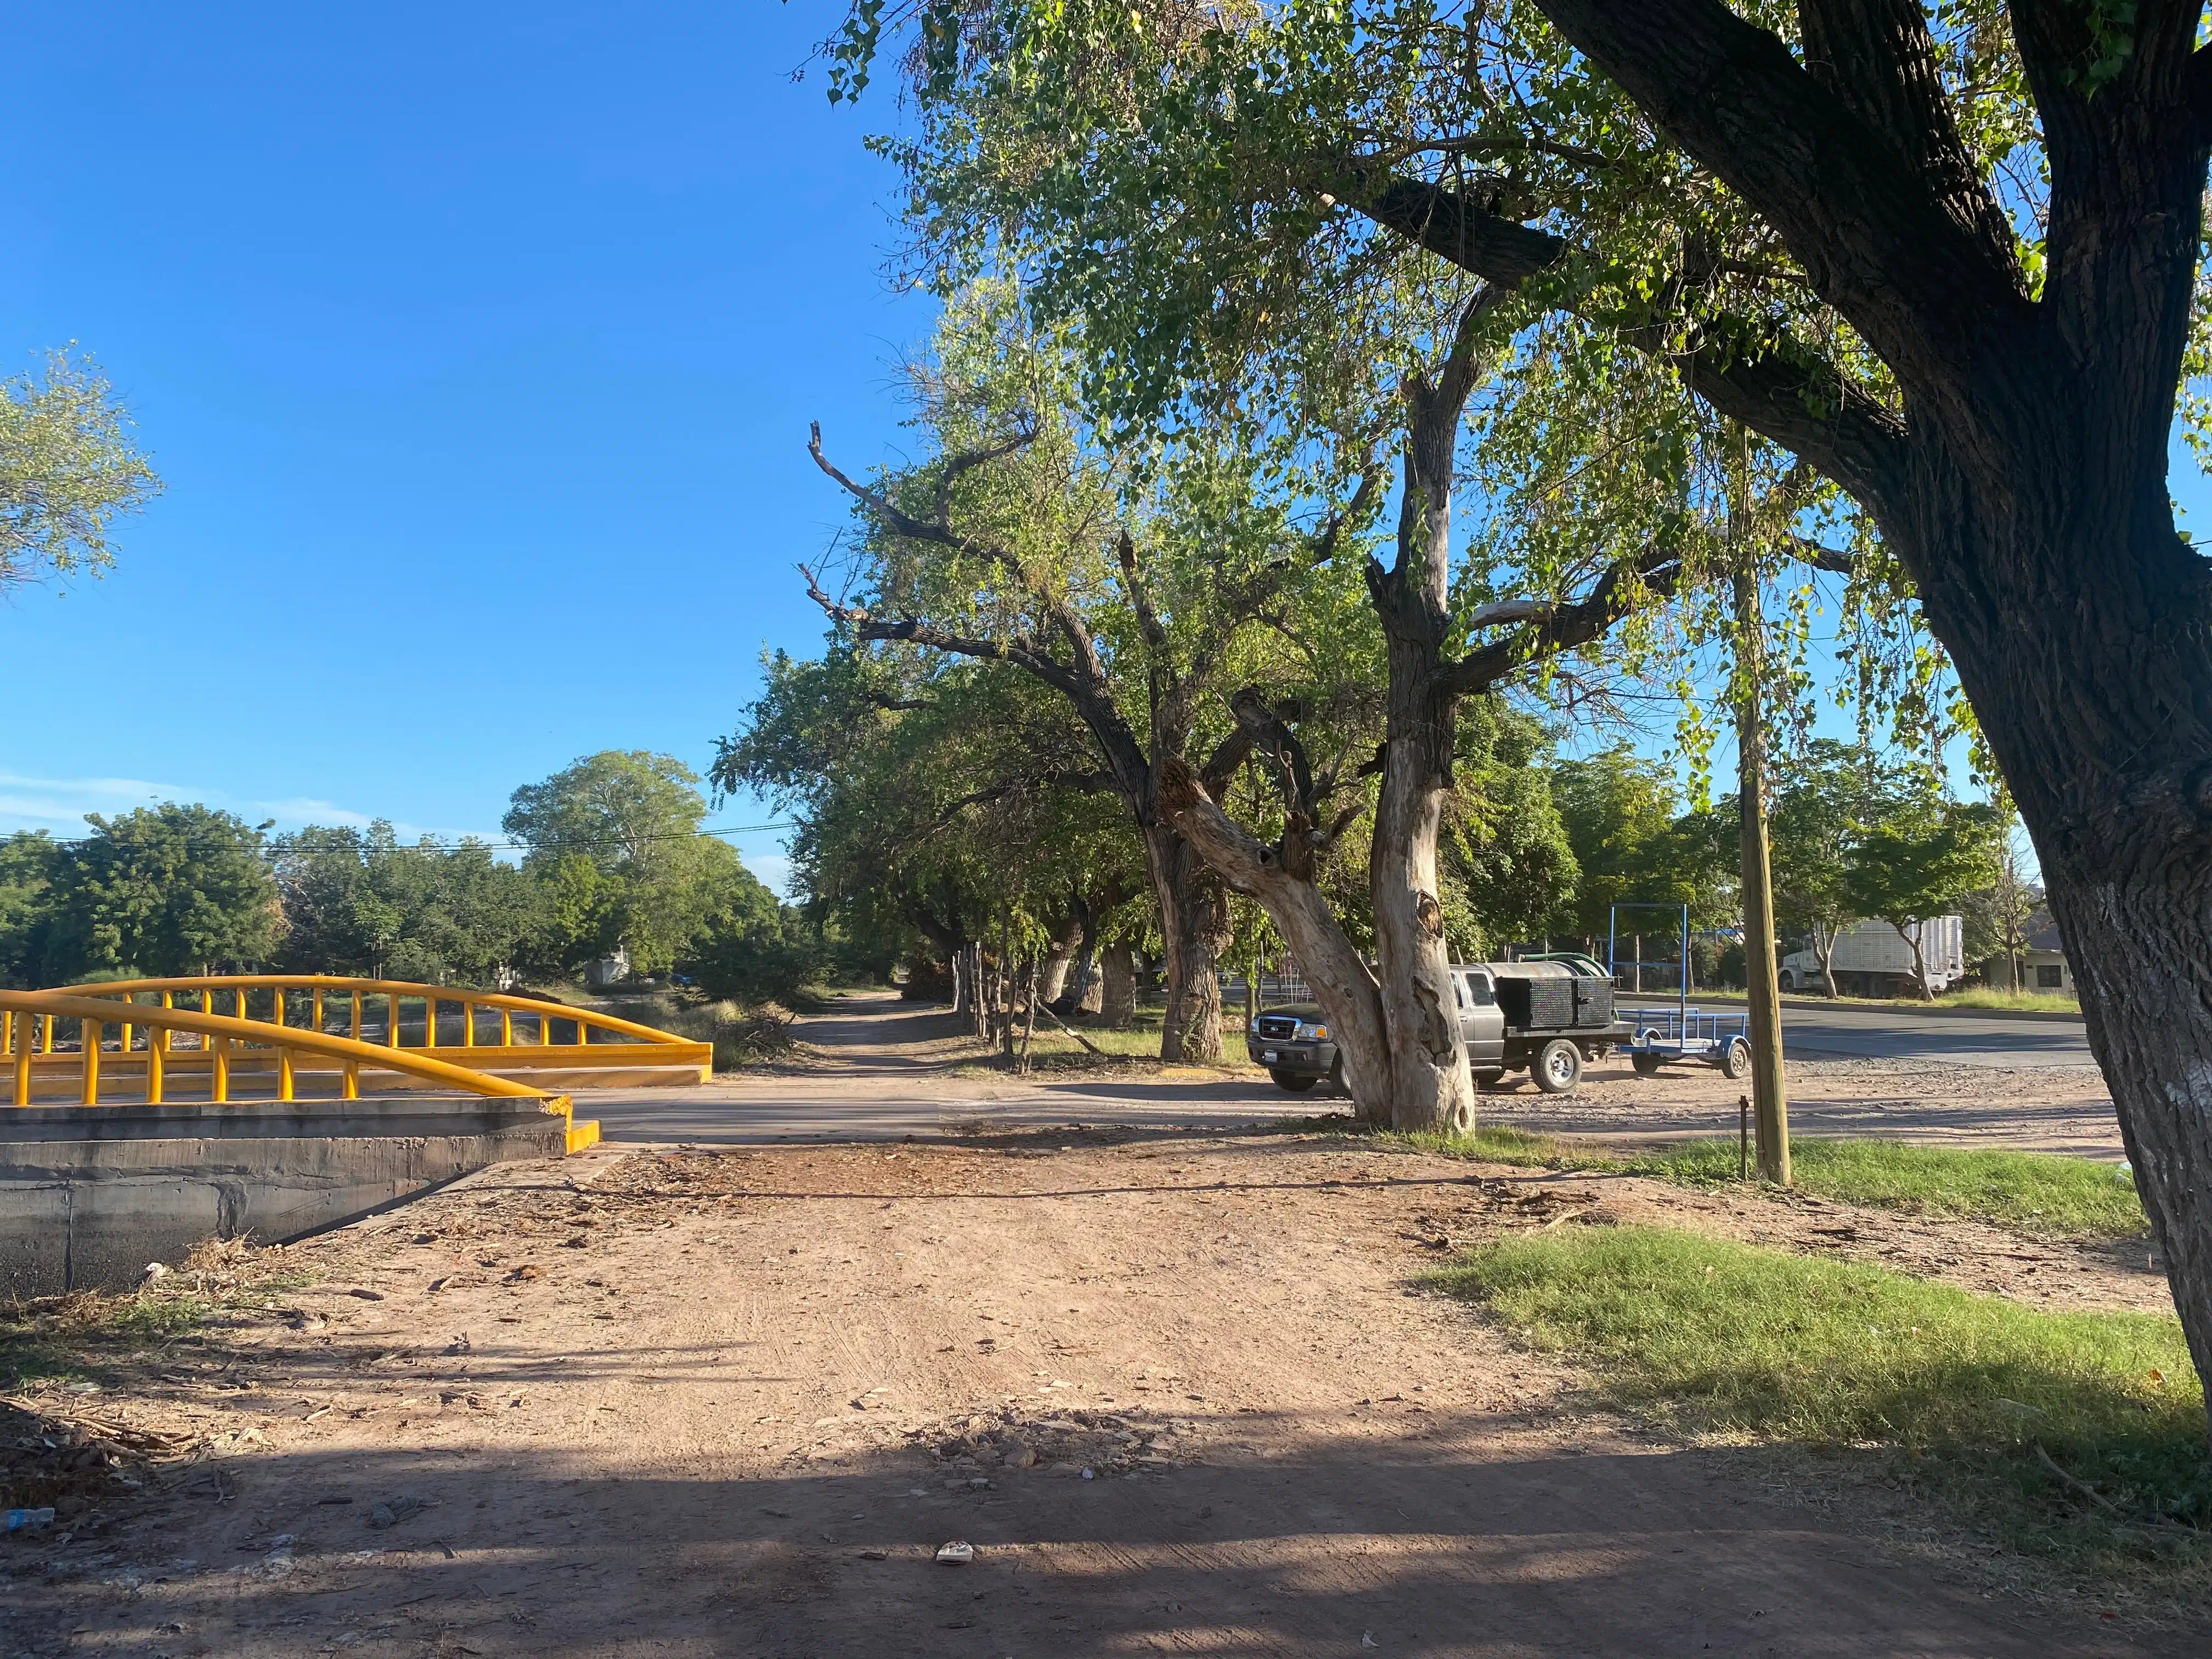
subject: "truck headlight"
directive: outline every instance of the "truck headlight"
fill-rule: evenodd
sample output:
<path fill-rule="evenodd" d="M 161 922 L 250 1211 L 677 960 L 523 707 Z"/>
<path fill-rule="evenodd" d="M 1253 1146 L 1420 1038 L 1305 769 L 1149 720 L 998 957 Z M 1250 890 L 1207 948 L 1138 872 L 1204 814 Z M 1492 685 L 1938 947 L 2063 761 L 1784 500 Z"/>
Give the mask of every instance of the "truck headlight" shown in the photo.
<path fill-rule="evenodd" d="M 1248 1021 L 1248 1032 L 1255 1035 L 1258 1034 L 1260 1028 L 1260 1023 L 1258 1018 L 1255 1017 Z"/>
<path fill-rule="evenodd" d="M 1329 1037 L 1329 1030 L 1326 1024 L 1301 1023 L 1297 1028 L 1296 1036 L 1299 1040 L 1314 1041 L 1323 1041 Z"/>

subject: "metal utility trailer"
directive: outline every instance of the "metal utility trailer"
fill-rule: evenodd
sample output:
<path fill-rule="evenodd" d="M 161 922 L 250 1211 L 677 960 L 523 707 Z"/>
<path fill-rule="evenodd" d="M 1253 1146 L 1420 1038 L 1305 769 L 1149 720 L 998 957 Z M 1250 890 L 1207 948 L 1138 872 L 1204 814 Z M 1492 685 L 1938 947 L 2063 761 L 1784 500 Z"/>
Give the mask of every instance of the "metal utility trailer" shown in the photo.
<path fill-rule="evenodd" d="M 1668 1061 L 1695 1060 L 1713 1066 L 1733 1081 L 1747 1075 L 1752 1064 L 1747 1013 L 1712 1013 L 1691 1006 L 1689 997 L 1692 960 L 1688 905 L 1630 904 L 1611 906 L 1608 924 L 1608 964 L 1618 980 L 1618 917 L 1623 910 L 1658 909 L 1678 912 L 1680 949 L 1676 1006 L 1621 1008 L 1619 1018 L 1634 1034 L 1619 1045 L 1639 1075 L 1653 1075 Z M 1663 964 L 1638 963 L 1638 968 Z"/>

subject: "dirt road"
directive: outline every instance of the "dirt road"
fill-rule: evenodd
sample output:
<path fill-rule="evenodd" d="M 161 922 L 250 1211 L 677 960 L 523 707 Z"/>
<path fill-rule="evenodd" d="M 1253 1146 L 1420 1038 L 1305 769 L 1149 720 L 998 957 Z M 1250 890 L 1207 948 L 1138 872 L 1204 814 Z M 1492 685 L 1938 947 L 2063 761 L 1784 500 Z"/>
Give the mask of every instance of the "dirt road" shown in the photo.
<path fill-rule="evenodd" d="M 1670 1200 L 1649 1184 L 1499 1171 L 1323 1138 L 1152 1127 L 822 1146 L 623 1150 L 496 1170 L 283 1255 L 316 1279 L 271 1314 L 117 1359 L 97 1395 L 43 1392 L 46 1409 L 195 1431 L 221 1453 L 71 1538 L 0 1546 L 0 1653 L 264 1656 L 1364 1654 L 2057 1655 L 2203 1653 L 2208 1632 L 2139 1626 L 2125 1607 L 2014 1594 L 2005 1568 L 1932 1537 L 1925 1509 L 1880 1484 L 1875 1463 L 1668 1443 L 1582 1402 L 1571 1376 L 1417 1281 L 1441 1244 Z M 1973 1243 L 1864 1218 L 1849 1248 L 1992 1288 L 2124 1305 L 2143 1290 L 2125 1263 L 2052 1249 L 2042 1279 L 1992 1280 Z M 1834 1241 L 1836 1206 L 1774 1205 L 1714 1225 Z M 966 1565 L 934 1559 L 954 1539 L 975 1547 Z"/>

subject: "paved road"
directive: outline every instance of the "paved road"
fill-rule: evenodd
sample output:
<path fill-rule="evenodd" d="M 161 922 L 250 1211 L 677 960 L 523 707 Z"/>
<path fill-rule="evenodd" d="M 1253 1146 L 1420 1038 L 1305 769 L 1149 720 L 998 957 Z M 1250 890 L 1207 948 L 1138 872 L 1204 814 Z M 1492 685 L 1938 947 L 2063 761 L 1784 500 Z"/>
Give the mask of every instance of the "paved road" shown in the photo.
<path fill-rule="evenodd" d="M 2088 1067 L 2095 1065 L 2079 1021 L 2052 1021 L 1923 1013 L 1905 1009 L 1841 1007 L 1790 1001 L 1784 1005 L 1784 1048 L 1788 1053 L 1903 1060 L 1930 1060 L 1958 1064 L 2007 1067 L 2039 1066 Z M 1741 1004 L 1706 1003 L 1708 1008 L 1739 1012 Z M 1643 1004 L 1655 1007 L 1673 1006 L 1647 997 Z"/>

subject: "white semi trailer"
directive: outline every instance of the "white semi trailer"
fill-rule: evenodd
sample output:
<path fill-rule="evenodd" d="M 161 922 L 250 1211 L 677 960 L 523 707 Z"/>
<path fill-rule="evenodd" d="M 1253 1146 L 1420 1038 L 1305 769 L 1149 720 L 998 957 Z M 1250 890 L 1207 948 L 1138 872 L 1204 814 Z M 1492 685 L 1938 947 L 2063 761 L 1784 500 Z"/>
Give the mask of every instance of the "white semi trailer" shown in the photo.
<path fill-rule="evenodd" d="M 1965 975 L 1963 920 L 1955 914 L 1909 924 L 1903 932 L 1886 921 L 1865 920 L 1854 922 L 1833 936 L 1830 964 L 1838 994 L 1875 997 L 1920 995 L 1922 988 L 1915 972 L 1925 973 L 1927 991 L 1939 994 Z M 1779 965 L 1779 985 L 1784 991 L 1825 991 L 1819 951 L 1810 949 L 1785 955 Z"/>

